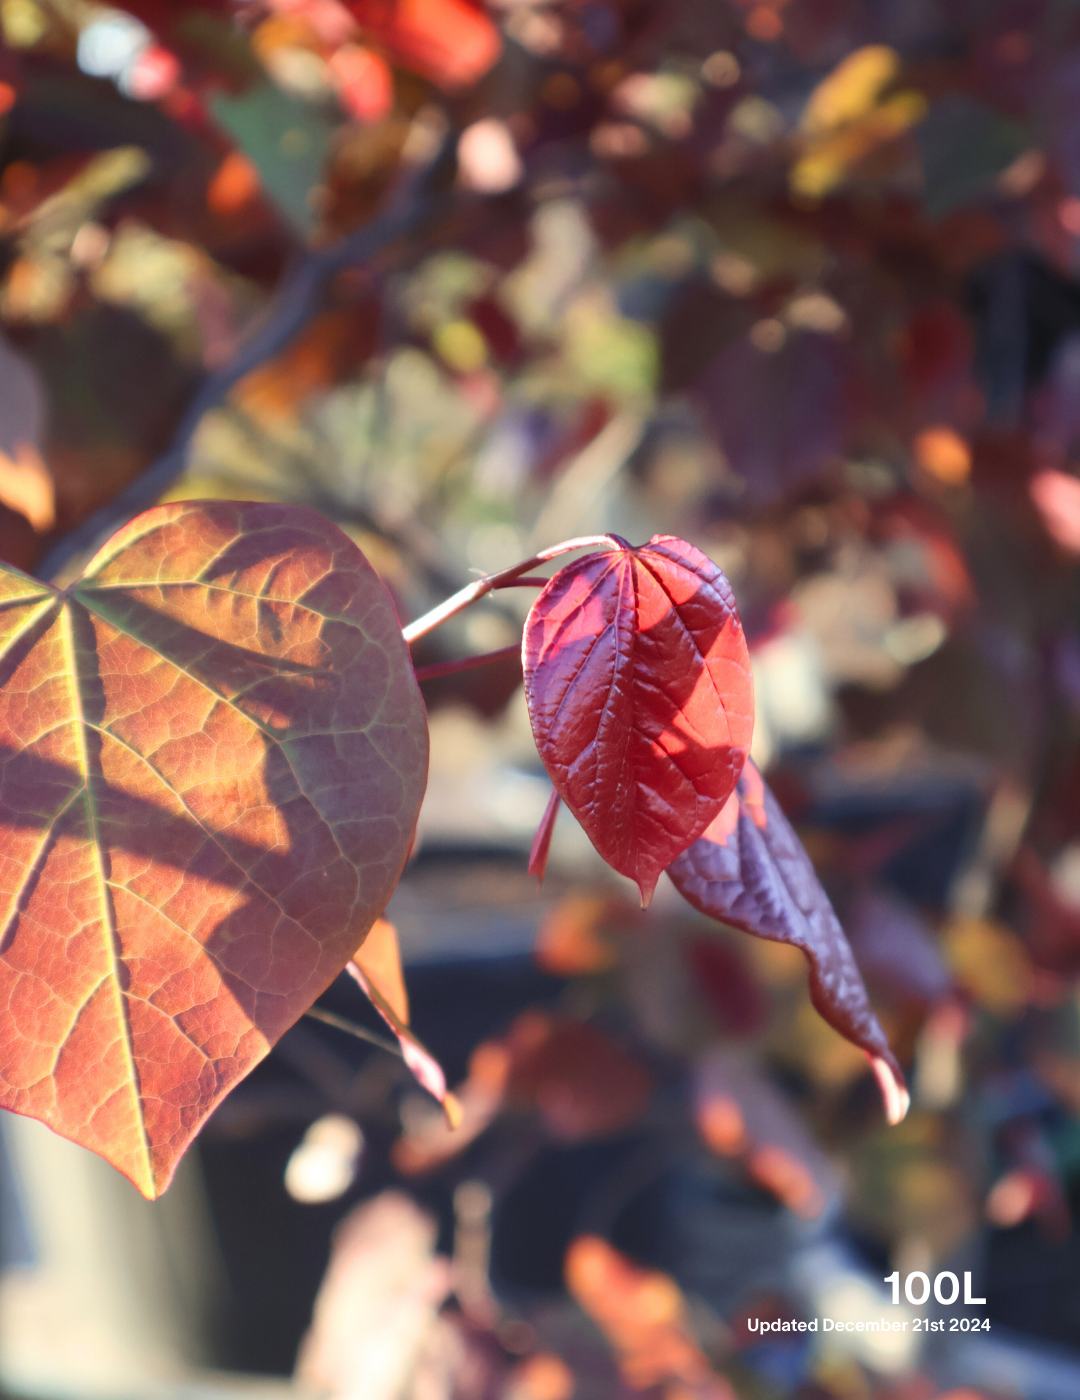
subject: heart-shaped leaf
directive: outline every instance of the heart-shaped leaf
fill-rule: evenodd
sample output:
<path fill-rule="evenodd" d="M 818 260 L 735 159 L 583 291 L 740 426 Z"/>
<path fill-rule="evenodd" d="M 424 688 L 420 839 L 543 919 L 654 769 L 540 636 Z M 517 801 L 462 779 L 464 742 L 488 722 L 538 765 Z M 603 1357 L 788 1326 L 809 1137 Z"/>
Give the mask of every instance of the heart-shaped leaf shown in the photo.
<path fill-rule="evenodd" d="M 624 545 L 579 559 L 557 572 L 536 599 L 527 618 L 523 643 L 525 687 L 535 742 L 556 789 L 608 864 L 637 882 L 647 905 L 661 871 L 705 830 L 734 788 L 745 759 L 753 728 L 753 694 L 748 652 L 730 588 L 722 572 L 697 549 L 673 537 L 656 537 L 639 549 Z"/>
<path fill-rule="evenodd" d="M 752 934 L 799 947 L 809 959 L 811 1000 L 820 1015 L 842 1035 L 866 1051 L 879 1084 L 890 1123 L 901 1121 L 909 1103 L 903 1075 L 873 1010 L 849 944 L 808 857 L 775 797 L 749 759 L 733 795 L 704 835 L 674 861 L 667 872 L 680 893 L 702 913 Z"/>
<path fill-rule="evenodd" d="M 8 568 L 0 569 L 0 934 L 0 1105 L 35 1118 L 106 1157 L 151 1198 L 165 1189 L 181 1154 L 213 1108 L 343 969 L 392 892 L 406 858 L 426 780 L 427 734 L 423 708 L 389 593 L 344 533 L 312 511 L 285 506 L 208 502 L 165 505 L 149 511 L 113 536 L 78 583 L 62 593 Z"/>

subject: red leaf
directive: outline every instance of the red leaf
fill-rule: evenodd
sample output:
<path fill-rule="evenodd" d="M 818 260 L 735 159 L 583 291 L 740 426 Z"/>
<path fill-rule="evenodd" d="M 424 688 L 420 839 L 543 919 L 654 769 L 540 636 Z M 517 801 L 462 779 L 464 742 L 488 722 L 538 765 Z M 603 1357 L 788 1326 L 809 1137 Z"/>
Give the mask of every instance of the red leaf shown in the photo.
<path fill-rule="evenodd" d="M 351 0 L 350 8 L 364 28 L 405 65 L 447 89 L 460 88 L 474 83 L 488 71 L 500 56 L 502 43 L 498 30 L 486 14 L 462 0 Z"/>
<path fill-rule="evenodd" d="M 668 876 L 690 904 L 711 917 L 758 936 L 800 947 L 810 962 L 810 993 L 815 1008 L 831 1026 L 866 1052 L 879 1083 L 890 1122 L 899 1122 L 910 1104 L 903 1075 L 873 1011 L 848 942 L 807 855 L 773 795 L 750 760 L 733 795 L 706 833 L 671 865 Z"/>
<path fill-rule="evenodd" d="M 346 44 L 337 49 L 328 60 L 328 65 L 338 84 L 338 93 L 343 107 L 351 116 L 362 122 L 373 123 L 385 119 L 393 109 L 394 95 L 393 75 L 385 60 L 373 51 L 354 44 Z"/>
<path fill-rule="evenodd" d="M 512 1025 L 505 1040 L 511 1055 L 509 1094 L 520 1102 L 535 1104 L 552 1136 L 569 1143 L 606 1135 L 630 1125 L 643 1109 L 652 1089 L 652 1081 L 642 1066 L 607 1036 L 586 1024 L 537 1010 L 523 1012 Z"/>
<path fill-rule="evenodd" d="M 768 1021 L 769 1007 L 763 991 L 737 950 L 713 940 L 695 940 L 689 944 L 687 951 L 688 962 L 696 985 L 727 1036 L 741 1037 L 755 1034 Z"/>
<path fill-rule="evenodd" d="M 61 593 L 7 567 L 0 571 L 0 999 L 6 1011 L 0 1035 L 0 1106 L 34 1117 L 107 1158 L 151 1198 L 166 1188 L 180 1156 L 210 1112 L 343 969 L 395 887 L 412 836 L 426 778 L 427 740 L 423 708 L 390 597 L 370 565 L 341 531 L 314 512 L 293 506 L 207 502 L 165 505 L 149 511 L 112 537 L 77 584 Z"/>
<path fill-rule="evenodd" d="M 525 687 L 535 741 L 555 787 L 607 862 L 637 882 L 647 906 L 661 871 L 706 829 L 733 789 L 745 759 L 753 728 L 753 694 L 748 652 L 727 579 L 705 555 L 679 539 L 658 536 L 636 550 L 628 545 L 579 559 L 558 572 L 537 597 L 527 619 L 523 643 Z"/>
<path fill-rule="evenodd" d="M 729 1045 L 717 1045 L 703 1052 L 694 1068 L 694 1116 L 703 1141 L 720 1156 L 741 1158 L 750 1177 L 775 1196 L 797 1215 L 812 1219 L 841 1194 L 839 1174 L 816 1143 L 796 1110 L 747 1054 Z"/>

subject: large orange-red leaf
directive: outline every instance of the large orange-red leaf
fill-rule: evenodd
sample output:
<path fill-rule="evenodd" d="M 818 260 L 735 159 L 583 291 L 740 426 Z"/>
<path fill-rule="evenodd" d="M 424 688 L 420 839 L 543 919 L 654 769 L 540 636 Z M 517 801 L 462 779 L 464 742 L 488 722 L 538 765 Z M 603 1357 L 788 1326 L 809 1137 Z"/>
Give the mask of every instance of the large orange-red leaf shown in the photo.
<path fill-rule="evenodd" d="M 902 1072 L 874 1012 L 848 941 L 809 858 L 776 799 L 751 760 L 747 761 L 736 791 L 706 832 L 672 864 L 667 874 L 687 901 L 705 914 L 757 936 L 798 946 L 809 960 L 811 1000 L 820 1015 L 842 1035 L 866 1052 L 880 1087 L 890 1123 L 899 1122 L 907 1112 L 909 1098 Z"/>
<path fill-rule="evenodd" d="M 390 895 L 406 858 L 426 779 L 427 737 L 423 709 L 389 594 L 346 535 L 314 512 L 292 507 L 211 502 L 173 504 L 152 509 L 113 536 L 76 585 L 61 593 L 11 569 L 0 568 L 0 1085 L 0 1106 L 35 1117 L 107 1158 L 151 1198 L 167 1187 L 176 1162 L 211 1110 L 343 969 Z"/>
<path fill-rule="evenodd" d="M 706 829 L 733 790 L 749 748 L 753 724 L 753 694 L 748 652 L 730 588 L 722 572 L 702 553 L 679 539 L 657 536 L 639 549 L 626 545 L 577 560 L 558 572 L 542 590 L 529 612 L 523 643 L 525 686 L 535 741 L 554 785 L 608 864 L 637 882 L 647 905 L 661 871 Z"/>

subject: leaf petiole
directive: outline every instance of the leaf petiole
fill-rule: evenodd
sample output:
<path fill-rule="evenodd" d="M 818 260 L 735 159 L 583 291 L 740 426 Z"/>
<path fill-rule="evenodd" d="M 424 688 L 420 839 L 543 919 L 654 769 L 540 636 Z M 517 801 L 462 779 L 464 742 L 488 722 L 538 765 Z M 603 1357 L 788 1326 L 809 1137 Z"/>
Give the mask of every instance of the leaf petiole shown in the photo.
<path fill-rule="evenodd" d="M 361 1039 L 399 1058 L 404 1058 L 398 1042 L 394 1042 L 347 1019 L 316 1005 L 308 1008 L 304 1014 L 311 1018 Z"/>
<path fill-rule="evenodd" d="M 407 644 L 415 642 L 494 590 L 526 583 L 533 584 L 539 580 L 525 578 L 529 570 L 562 554 L 576 550 L 593 548 L 628 549 L 628 544 L 617 536 L 605 534 L 575 538 L 553 546 L 510 568 L 474 581 L 428 612 L 402 628 L 402 634 Z"/>
<path fill-rule="evenodd" d="M 495 651 L 414 668 L 417 681 L 423 681 L 460 673 L 512 657 L 520 657 L 520 644 L 518 643 Z"/>

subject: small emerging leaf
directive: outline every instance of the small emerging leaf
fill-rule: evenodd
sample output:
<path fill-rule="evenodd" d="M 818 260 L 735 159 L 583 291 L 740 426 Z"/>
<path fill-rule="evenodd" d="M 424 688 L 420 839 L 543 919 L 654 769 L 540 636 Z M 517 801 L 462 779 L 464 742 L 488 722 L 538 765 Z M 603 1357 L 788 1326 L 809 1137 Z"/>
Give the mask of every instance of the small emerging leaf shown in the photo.
<path fill-rule="evenodd" d="M 536 745 L 555 787 L 607 862 L 637 882 L 646 906 L 662 870 L 707 828 L 733 789 L 745 760 L 753 729 L 753 694 L 748 652 L 729 585 L 720 570 L 695 548 L 673 537 L 656 537 L 637 549 L 626 545 L 579 559 L 556 573 L 535 600 L 526 623 L 522 650 L 526 693 Z"/>
<path fill-rule="evenodd" d="M 800 947 L 810 962 L 810 996 L 819 1014 L 842 1035 L 866 1051 L 882 1093 L 889 1122 L 898 1123 L 908 1111 L 909 1099 L 903 1075 L 873 1010 L 849 944 L 808 857 L 775 798 L 749 759 L 737 789 L 709 829 L 670 866 L 668 873 L 679 892 L 701 912 L 754 935 Z"/>
<path fill-rule="evenodd" d="M 397 883 L 415 827 L 426 778 L 427 738 L 423 707 L 390 596 L 370 565 L 341 530 L 314 512 L 293 506 L 193 501 L 156 507 L 118 532 L 70 589 L 63 592 L 0 566 L 0 945 L 0 1106 L 38 1119 L 109 1160 L 151 1198 L 166 1189 L 178 1159 L 214 1107 L 341 972 Z"/>

